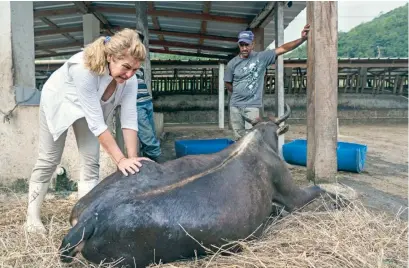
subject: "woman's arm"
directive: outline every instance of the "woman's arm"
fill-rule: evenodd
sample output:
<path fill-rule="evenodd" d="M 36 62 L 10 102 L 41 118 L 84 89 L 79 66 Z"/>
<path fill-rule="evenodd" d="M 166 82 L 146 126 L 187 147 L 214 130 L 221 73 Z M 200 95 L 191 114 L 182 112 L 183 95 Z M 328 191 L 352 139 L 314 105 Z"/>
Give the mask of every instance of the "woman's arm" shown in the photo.
<path fill-rule="evenodd" d="M 109 154 L 111 158 L 115 163 L 117 165 L 121 160 L 125 158 L 124 154 L 122 152 L 116 142 L 110 131 L 107 128 L 107 130 L 102 133 L 102 134 L 98 136 L 98 139 L 101 145 L 104 149 Z"/>
<path fill-rule="evenodd" d="M 132 129 L 123 128 L 122 131 L 123 131 L 123 135 L 126 148 L 127 148 L 127 152 L 128 158 L 137 157 L 138 155 L 138 142 L 137 131 L 136 131 Z"/>

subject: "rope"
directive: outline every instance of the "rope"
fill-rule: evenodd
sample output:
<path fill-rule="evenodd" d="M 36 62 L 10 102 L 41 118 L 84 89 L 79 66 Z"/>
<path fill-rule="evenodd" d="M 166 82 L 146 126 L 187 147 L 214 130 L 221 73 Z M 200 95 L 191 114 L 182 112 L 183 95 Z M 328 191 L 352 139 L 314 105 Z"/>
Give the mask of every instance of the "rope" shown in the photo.
<path fill-rule="evenodd" d="M 7 123 L 6 122 L 10 123 L 10 120 L 12 116 L 13 111 L 17 108 L 17 106 L 30 100 L 34 97 L 37 91 L 37 88 L 31 95 L 30 97 L 23 101 L 17 102 L 13 108 L 9 111 L 8 112 L 4 112 L 0 110 L 0 114 L 1 112 L 3 115 L 3 123 Z"/>

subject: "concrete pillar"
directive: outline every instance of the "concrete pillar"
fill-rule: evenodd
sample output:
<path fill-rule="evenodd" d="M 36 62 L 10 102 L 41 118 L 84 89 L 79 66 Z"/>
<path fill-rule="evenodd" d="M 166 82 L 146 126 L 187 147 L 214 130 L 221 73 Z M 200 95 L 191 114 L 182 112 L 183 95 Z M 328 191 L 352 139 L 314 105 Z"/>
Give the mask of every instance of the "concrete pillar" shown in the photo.
<path fill-rule="evenodd" d="M 0 2 L 0 6 L 2 13 L 0 20 L 2 26 L 0 30 L 0 51 L 1 55 L 0 60 L 0 76 L 3 80 L 0 84 L 0 109 L 2 112 L 0 116 L 12 109 L 17 102 L 20 105 L 34 104 L 33 99 L 38 92 L 35 87 L 35 66 L 34 62 L 35 58 L 34 43 L 33 12 L 32 13 L 33 6 L 32 2 Z"/>
<path fill-rule="evenodd" d="M 284 66 L 283 55 L 277 57 L 276 63 L 275 74 L 275 95 L 276 99 L 275 106 L 275 113 L 276 117 L 281 117 L 284 113 Z M 276 2 L 274 11 L 275 13 L 275 46 L 276 48 L 284 44 L 284 2 L 280 1 L 281 2 Z M 278 139 L 278 143 L 280 155 L 282 154 L 282 146 L 284 145 L 285 135 L 280 135 Z"/>
<path fill-rule="evenodd" d="M 307 55 L 308 59 L 307 68 L 307 149 L 307 179 L 316 183 L 331 182 L 336 182 L 337 164 L 336 148 L 337 146 L 337 120 L 338 86 L 337 33 L 338 33 L 337 19 L 338 15 L 336 2 L 307 2 L 307 22 L 312 26 L 309 34 Z"/>
<path fill-rule="evenodd" d="M 224 129 L 224 115 L 225 109 L 224 105 L 225 101 L 224 102 L 225 93 L 224 95 L 225 90 L 224 77 L 224 64 L 219 64 L 219 89 L 218 93 L 219 99 L 219 119 L 218 117 L 219 127 L 220 129 Z"/>
<path fill-rule="evenodd" d="M 141 1 L 137 1 L 135 2 L 136 14 L 136 29 L 144 35 L 144 42 L 143 42 L 148 52 L 145 62 L 144 67 L 144 71 L 145 81 L 149 90 L 150 94 L 152 94 L 151 75 L 151 65 L 149 51 L 149 42 L 148 19 L 148 9 L 147 2 Z"/>
<path fill-rule="evenodd" d="M 33 9 L 33 2 L 25 1 L 0 1 L 0 8 L 1 12 L 0 21 L 0 75 L 1 79 L 0 88 L 0 146 L 1 150 L 0 159 L 0 183 L 11 183 L 13 179 L 22 178 L 27 178 L 31 172 L 34 156 L 37 152 L 36 143 L 36 137 L 38 130 L 38 98 L 37 104 L 33 101 L 39 93 L 35 88 L 35 68 L 34 61 L 35 57 L 34 44 Z M 9 114 L 9 121 L 3 122 L 5 114 Z M 34 105 L 34 107 L 27 107 L 27 105 Z"/>
<path fill-rule="evenodd" d="M 83 31 L 84 45 L 86 45 L 93 42 L 94 40 L 100 36 L 100 21 L 92 14 L 84 14 L 83 17 Z"/>

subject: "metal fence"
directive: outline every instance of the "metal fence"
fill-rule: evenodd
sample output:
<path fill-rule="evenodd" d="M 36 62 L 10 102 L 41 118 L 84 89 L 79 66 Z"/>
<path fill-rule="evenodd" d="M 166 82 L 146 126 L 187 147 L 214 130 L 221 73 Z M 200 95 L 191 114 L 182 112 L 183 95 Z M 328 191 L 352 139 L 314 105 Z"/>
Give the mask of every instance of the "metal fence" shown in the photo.
<path fill-rule="evenodd" d="M 407 68 L 378 68 L 375 72 L 369 68 L 341 68 L 338 74 L 338 88 L 340 93 L 379 94 L 389 94 L 408 95 L 408 75 Z M 203 68 L 194 70 L 182 69 L 171 69 L 153 70 L 152 75 L 152 90 L 154 95 L 190 94 L 194 95 L 205 94 L 209 95 L 218 94 L 218 68 Z M 285 68 L 284 75 L 284 88 L 285 94 L 306 94 L 307 74 L 305 68 Z M 264 86 L 265 94 L 275 94 L 275 70 L 271 68 L 266 73 L 264 80 Z"/>

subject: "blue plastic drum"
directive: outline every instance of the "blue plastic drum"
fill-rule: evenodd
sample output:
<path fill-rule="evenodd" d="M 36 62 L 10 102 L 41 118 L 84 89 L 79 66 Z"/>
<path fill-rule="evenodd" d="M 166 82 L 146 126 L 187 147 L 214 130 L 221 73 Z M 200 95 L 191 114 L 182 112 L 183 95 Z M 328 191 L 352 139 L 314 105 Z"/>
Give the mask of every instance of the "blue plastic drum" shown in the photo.
<path fill-rule="evenodd" d="M 211 139 L 189 140 L 176 140 L 175 145 L 176 157 L 178 158 L 186 155 L 209 154 L 218 152 L 226 148 L 235 142 L 232 139 L 222 138 L 219 139 Z"/>
<path fill-rule="evenodd" d="M 354 143 L 342 142 L 337 142 L 337 165 L 339 171 L 346 171 L 359 173 L 363 171 L 364 169 L 366 159 L 367 147 L 366 145 Z M 307 141 L 304 139 L 298 139 L 291 142 L 284 144 L 282 150 L 284 158 L 287 163 L 297 165 L 306 166 L 307 158 Z"/>

